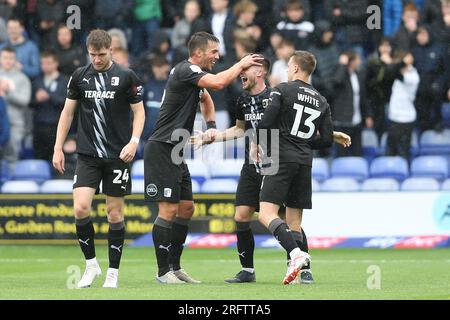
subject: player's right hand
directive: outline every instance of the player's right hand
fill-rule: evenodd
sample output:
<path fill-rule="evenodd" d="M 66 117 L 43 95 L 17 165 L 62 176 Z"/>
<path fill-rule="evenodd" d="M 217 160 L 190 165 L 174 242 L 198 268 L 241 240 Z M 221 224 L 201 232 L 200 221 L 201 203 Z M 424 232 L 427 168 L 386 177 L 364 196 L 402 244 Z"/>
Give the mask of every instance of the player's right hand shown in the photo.
<path fill-rule="evenodd" d="M 263 64 L 261 63 L 264 59 L 265 58 L 261 55 L 257 54 L 250 54 L 241 59 L 239 63 L 241 64 L 243 70 L 250 68 L 252 66 L 260 66 Z"/>
<path fill-rule="evenodd" d="M 52 161 L 53 166 L 60 174 L 64 174 L 65 170 L 65 159 L 64 154 L 62 150 L 55 150 L 54 153 Z"/>

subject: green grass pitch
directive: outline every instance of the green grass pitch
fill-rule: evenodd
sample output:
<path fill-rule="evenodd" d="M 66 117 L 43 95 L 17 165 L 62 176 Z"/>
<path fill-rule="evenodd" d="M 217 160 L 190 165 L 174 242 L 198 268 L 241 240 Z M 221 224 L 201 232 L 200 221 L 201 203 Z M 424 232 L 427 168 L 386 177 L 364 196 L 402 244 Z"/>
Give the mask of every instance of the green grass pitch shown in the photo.
<path fill-rule="evenodd" d="M 107 246 L 97 246 L 97 255 L 104 274 L 89 289 L 68 289 L 77 276 L 77 269 L 84 273 L 84 263 L 80 249 L 76 246 L 20 246 L 0 246 L 0 299 L 160 299 L 169 300 L 228 299 L 232 300 L 253 299 L 383 299 L 450 299 L 450 249 L 407 250 L 375 249 L 344 249 L 312 250 L 312 268 L 317 283 L 310 285 L 295 285 L 283 286 L 281 282 L 286 270 L 284 251 L 273 249 L 255 249 L 255 263 L 257 282 L 248 284 L 227 284 L 223 280 L 235 274 L 240 268 L 236 252 L 234 248 L 218 249 L 186 249 L 183 255 L 183 267 L 194 277 L 203 281 L 198 285 L 162 285 L 157 283 L 155 279 L 156 268 L 153 248 L 126 247 L 124 251 L 119 280 L 119 289 L 101 289 L 107 267 Z M 367 285 L 374 286 L 380 283 L 380 288 L 369 289 Z"/>

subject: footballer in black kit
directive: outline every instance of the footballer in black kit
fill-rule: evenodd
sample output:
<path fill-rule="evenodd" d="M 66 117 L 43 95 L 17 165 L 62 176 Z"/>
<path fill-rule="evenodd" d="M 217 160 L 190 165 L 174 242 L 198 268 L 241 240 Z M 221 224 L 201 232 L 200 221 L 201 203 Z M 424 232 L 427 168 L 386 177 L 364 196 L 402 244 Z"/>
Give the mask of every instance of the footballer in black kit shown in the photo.
<path fill-rule="evenodd" d="M 259 219 L 274 235 L 289 255 L 291 259 L 283 284 L 289 284 L 296 280 L 301 268 L 309 264 L 310 260 L 310 255 L 300 249 L 286 223 L 277 216 L 279 206 L 286 205 L 286 220 L 297 221 L 300 226 L 303 209 L 310 209 L 312 192 L 311 179 L 311 172 L 313 153 L 312 149 L 330 147 L 333 141 L 333 128 L 330 107 L 325 98 L 310 85 L 310 77 L 316 66 L 316 59 L 311 53 L 304 51 L 296 51 L 288 61 L 288 82 L 280 84 L 272 89 L 269 105 L 262 120 L 258 126 L 258 130 L 279 129 L 279 141 L 278 148 L 272 148 L 272 158 L 278 159 L 278 170 L 264 176 L 260 194 L 260 212 Z"/>
<path fill-rule="evenodd" d="M 97 29 L 91 31 L 87 39 L 87 47 L 92 63 L 76 70 L 70 79 L 67 88 L 67 98 L 59 121 L 53 157 L 53 165 L 60 173 L 64 173 L 64 155 L 62 147 L 69 131 L 76 109 L 78 108 L 77 150 L 78 156 L 74 177 L 73 192 L 75 221 L 77 237 L 86 261 L 86 269 L 78 284 L 79 288 L 89 287 L 95 279 L 101 275 L 101 270 L 96 258 L 94 241 L 95 231 L 90 216 L 91 204 L 101 182 L 103 192 L 106 196 L 106 208 L 109 225 L 108 244 L 109 266 L 103 288 L 118 288 L 118 271 L 124 244 L 125 228 L 123 212 L 125 195 L 131 192 L 130 163 L 134 158 L 145 121 L 145 114 L 142 98 L 142 89 L 141 82 L 132 70 L 120 66 L 112 61 L 111 37 L 106 31 Z M 133 123 L 131 124 L 131 110 L 133 114 Z"/>
<path fill-rule="evenodd" d="M 75 173 L 74 188 L 81 187 L 87 187 L 98 188 L 101 180 L 103 193 L 111 196 L 120 197 L 131 193 L 130 164 L 119 159 L 122 148 L 131 140 L 131 123 L 130 104 L 142 103 L 142 89 L 140 81 L 132 70 L 124 68 L 114 62 L 109 69 L 102 72 L 96 71 L 91 64 L 77 69 L 72 76 L 68 85 L 67 98 L 80 101 L 78 126 L 77 131 L 77 151 L 79 158 Z"/>
<path fill-rule="evenodd" d="M 145 196 L 147 201 L 158 202 L 158 216 L 155 221 L 152 233 L 158 267 L 156 278 L 158 282 L 167 284 L 178 283 L 200 283 L 189 275 L 181 268 L 180 260 L 188 230 L 188 223 L 194 212 L 191 177 L 181 151 L 189 139 L 193 129 L 196 112 L 200 108 L 208 129 L 205 133 L 205 137 L 209 142 L 213 142 L 216 134 L 214 105 L 207 89 L 222 89 L 233 81 L 239 75 L 241 71 L 253 65 L 259 65 L 259 57 L 249 56 L 244 58 L 230 68 L 215 75 L 208 73 L 219 58 L 219 41 L 215 36 L 205 32 L 197 32 L 188 41 L 189 59 L 178 64 L 171 70 L 162 100 L 161 106 L 153 134 L 146 143 L 144 154 Z"/>

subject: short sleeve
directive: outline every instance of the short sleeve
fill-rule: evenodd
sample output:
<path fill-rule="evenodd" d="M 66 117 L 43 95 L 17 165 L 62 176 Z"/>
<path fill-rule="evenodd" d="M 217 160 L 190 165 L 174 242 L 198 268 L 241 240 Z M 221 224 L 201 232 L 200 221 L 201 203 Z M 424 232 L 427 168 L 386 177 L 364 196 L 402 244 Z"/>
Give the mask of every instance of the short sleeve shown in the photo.
<path fill-rule="evenodd" d="M 135 71 L 130 70 L 130 84 L 127 92 L 128 102 L 131 104 L 135 104 L 141 102 L 143 99 L 143 88 L 142 83 L 138 76 L 133 72 Z"/>
<path fill-rule="evenodd" d="M 74 72 L 70 78 L 67 85 L 67 98 L 73 100 L 79 100 L 81 97 L 80 91 L 78 85 L 79 70 L 78 69 L 74 71 Z"/>
<path fill-rule="evenodd" d="M 185 63 L 181 65 L 180 66 L 179 70 L 177 70 L 177 76 L 179 81 L 183 82 L 187 82 L 193 85 L 197 86 L 198 82 L 203 76 L 207 74 L 207 73 L 203 71 L 200 67 L 194 64 L 186 63 Z"/>
<path fill-rule="evenodd" d="M 236 119 L 243 121 L 245 121 L 244 110 L 243 106 L 242 105 L 242 97 L 240 97 L 237 99 L 236 106 Z"/>

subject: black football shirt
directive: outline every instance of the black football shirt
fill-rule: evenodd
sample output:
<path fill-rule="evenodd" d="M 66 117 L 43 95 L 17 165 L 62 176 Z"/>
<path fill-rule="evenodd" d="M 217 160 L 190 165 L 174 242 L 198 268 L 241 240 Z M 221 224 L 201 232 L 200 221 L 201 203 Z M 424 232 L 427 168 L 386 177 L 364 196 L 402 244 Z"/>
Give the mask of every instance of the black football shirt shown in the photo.
<path fill-rule="evenodd" d="M 280 163 L 292 162 L 303 164 L 308 166 L 312 166 L 313 149 L 331 146 L 333 139 L 333 128 L 330 107 L 325 98 L 316 90 L 310 85 L 300 80 L 296 80 L 282 83 L 273 88 L 270 95 L 269 105 L 266 110 L 258 126 L 258 129 L 279 129 L 278 155 Z M 278 150 L 272 149 L 272 154 Z M 319 131 L 320 136 L 316 135 Z"/>
<path fill-rule="evenodd" d="M 265 110 L 267 108 L 269 101 L 271 89 L 267 86 L 262 92 L 256 95 L 251 95 L 248 91 L 244 91 L 239 97 L 236 103 L 236 117 L 238 120 L 245 121 L 245 131 L 252 130 L 252 137 L 255 133 L 258 125 L 261 120 Z M 245 150 L 245 162 L 247 165 L 249 158 L 249 142 L 246 137 Z"/>
<path fill-rule="evenodd" d="M 200 78 L 207 74 L 200 67 L 186 60 L 179 63 L 171 70 L 167 84 L 164 93 L 157 121 L 152 135 L 149 140 L 167 143 L 175 145 L 181 141 L 181 138 L 171 137 L 175 130 L 179 129 L 183 129 L 191 134 L 193 129 L 196 113 L 198 109 L 201 96 L 204 92 L 202 88 L 197 85 Z"/>
<path fill-rule="evenodd" d="M 67 98 L 80 101 L 77 135 L 77 153 L 105 159 L 118 159 L 121 151 L 125 145 L 129 143 L 132 131 L 130 104 L 135 104 L 142 101 L 142 89 L 141 82 L 133 71 L 113 63 L 108 70 L 100 72 L 95 70 L 91 64 L 77 69 L 70 78 L 68 85 Z"/>

